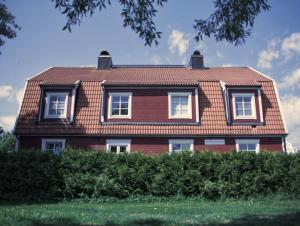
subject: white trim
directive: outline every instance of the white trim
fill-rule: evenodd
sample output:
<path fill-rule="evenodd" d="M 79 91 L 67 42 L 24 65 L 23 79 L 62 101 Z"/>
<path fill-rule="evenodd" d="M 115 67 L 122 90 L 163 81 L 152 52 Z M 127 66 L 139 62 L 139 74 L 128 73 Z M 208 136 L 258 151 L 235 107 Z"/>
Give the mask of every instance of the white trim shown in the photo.
<path fill-rule="evenodd" d="M 195 105 L 196 117 L 196 121 L 198 124 L 200 120 L 199 117 L 199 97 L 198 88 L 195 88 Z"/>
<path fill-rule="evenodd" d="M 169 119 L 192 119 L 192 92 L 168 92 L 168 115 Z M 171 100 L 172 96 L 187 96 L 188 98 L 188 114 L 185 116 L 172 116 L 172 102 Z"/>
<path fill-rule="evenodd" d="M 278 103 L 281 116 L 283 123 L 284 128 L 286 133 L 288 133 L 287 123 L 286 122 L 285 118 L 283 114 L 281 102 L 279 96 L 279 94 L 276 82 L 274 79 L 264 74 L 249 66 L 248 67 L 248 68 L 261 75 L 269 79 L 273 82 L 274 90 L 275 90 L 276 98 Z"/>
<path fill-rule="evenodd" d="M 23 104 L 25 93 L 27 89 L 28 81 L 27 79 L 25 82 L 24 89 L 23 87 L 24 91 L 21 103 L 19 105 L 18 110 L 18 114 L 15 121 L 13 129 L 13 133 L 15 133 L 16 128 L 18 120 L 21 110 L 21 108 Z"/>
<path fill-rule="evenodd" d="M 110 153 L 110 146 L 121 146 L 126 146 L 126 153 L 130 153 L 131 149 L 131 140 L 129 139 L 106 139 L 106 152 Z M 121 153 L 120 152 L 120 148 L 118 147 L 117 150 L 117 154 Z"/>
<path fill-rule="evenodd" d="M 204 142 L 205 145 L 225 145 L 225 139 L 205 139 Z"/>
<path fill-rule="evenodd" d="M 52 66 L 49 67 L 42 71 L 38 73 L 33 76 L 28 77 L 26 80 L 28 81 L 34 78 L 47 71 L 51 69 L 51 68 L 55 68 Z"/>
<path fill-rule="evenodd" d="M 49 118 L 67 118 L 67 114 L 68 102 L 69 93 L 65 92 L 46 92 L 46 101 L 45 105 L 44 118 L 48 119 Z M 61 96 L 59 95 L 64 95 L 65 97 L 64 114 L 59 116 L 57 115 L 53 116 L 48 114 L 49 112 L 49 108 L 50 100 L 51 96 Z"/>
<path fill-rule="evenodd" d="M 255 101 L 255 94 L 253 93 L 231 93 L 233 100 L 232 98 L 233 111 L 233 115 L 234 119 L 257 119 Z M 236 113 L 236 97 L 250 97 L 251 99 L 251 107 L 252 115 L 250 116 L 237 116 Z"/>
<path fill-rule="evenodd" d="M 104 108 L 105 100 L 105 88 L 102 84 L 104 83 L 102 82 L 101 86 L 100 84 L 101 94 L 102 94 L 101 97 L 101 105 L 100 112 L 101 110 L 100 117 L 100 122 L 104 122 L 104 116 L 105 106 Z"/>
<path fill-rule="evenodd" d="M 108 119 L 115 118 L 124 118 L 131 119 L 132 115 L 131 113 L 132 111 L 132 93 L 130 92 L 109 92 L 108 94 L 109 98 L 108 103 Z M 111 109 L 112 99 L 113 96 L 128 96 L 128 114 L 126 115 L 112 115 Z"/>
<path fill-rule="evenodd" d="M 194 152 L 194 139 L 182 139 L 178 138 L 180 139 L 169 139 L 169 152 L 170 154 L 173 153 L 172 146 L 174 144 L 190 144 L 191 152 Z"/>
<path fill-rule="evenodd" d="M 261 90 L 259 89 L 257 89 L 258 98 L 259 106 L 260 120 L 260 122 L 264 122 L 263 109 L 262 103 Z"/>
<path fill-rule="evenodd" d="M 239 152 L 240 152 L 239 148 L 239 144 L 256 144 L 256 148 L 255 152 L 258 153 L 259 153 L 260 149 L 260 140 L 258 139 L 237 139 L 235 140 L 236 144 L 236 151 Z"/>
<path fill-rule="evenodd" d="M 79 80 L 74 83 L 75 84 L 76 84 L 74 88 L 72 90 L 72 98 L 71 107 L 70 118 L 70 122 L 73 122 L 74 120 L 75 107 L 76 97 L 77 91 L 81 81 Z"/>
<path fill-rule="evenodd" d="M 46 144 L 47 142 L 54 143 L 62 142 L 62 151 L 65 147 L 66 139 L 51 139 L 45 138 L 47 139 L 42 139 L 42 149 L 40 150 L 45 151 L 46 149 Z"/>

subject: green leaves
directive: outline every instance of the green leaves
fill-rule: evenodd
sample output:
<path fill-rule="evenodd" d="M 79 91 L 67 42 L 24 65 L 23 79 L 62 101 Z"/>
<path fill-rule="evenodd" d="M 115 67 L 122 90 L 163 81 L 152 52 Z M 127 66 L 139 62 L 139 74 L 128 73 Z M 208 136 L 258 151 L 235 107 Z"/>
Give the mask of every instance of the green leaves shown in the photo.
<path fill-rule="evenodd" d="M 210 152 L 190 154 L 186 153 L 172 155 L 148 156 L 137 154 L 116 155 L 97 151 L 89 150 L 67 149 L 59 156 L 38 151 L 0 152 L 0 199 L 5 200 L 13 199 L 40 200 L 52 200 L 66 198 L 70 199 L 79 198 L 92 198 L 101 200 L 106 197 L 123 198 L 134 196 L 151 196 L 166 197 L 179 196 L 192 197 L 196 196 L 207 199 L 234 198 L 251 198 L 257 196 L 273 195 L 279 193 L 287 193 L 294 196 L 300 197 L 300 155 L 294 155 L 263 153 L 258 154 L 252 153 L 234 153 L 219 154 Z"/>
<path fill-rule="evenodd" d="M 217 41 L 221 41 L 225 40 L 230 43 L 234 43 L 236 46 L 242 44 L 251 34 L 255 19 L 262 11 L 267 11 L 270 9 L 270 5 L 268 5 L 268 0 L 215 0 L 214 3 L 216 11 L 210 15 L 210 17 L 206 20 L 199 19 L 195 20 L 195 24 L 193 26 L 196 32 L 198 33 L 195 37 L 197 42 L 205 36 L 209 37 L 213 35 Z"/>

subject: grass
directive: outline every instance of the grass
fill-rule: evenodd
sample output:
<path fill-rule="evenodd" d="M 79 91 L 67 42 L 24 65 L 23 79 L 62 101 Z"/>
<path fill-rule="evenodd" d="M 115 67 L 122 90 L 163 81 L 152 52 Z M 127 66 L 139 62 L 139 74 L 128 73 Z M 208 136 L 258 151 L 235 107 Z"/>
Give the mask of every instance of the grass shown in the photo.
<path fill-rule="evenodd" d="M 187 199 L 156 201 L 134 201 L 130 200 L 98 203 L 91 203 L 79 201 L 60 202 L 56 203 L 20 204 L 4 203 L 0 204 L 0 225 L 6 226 L 13 225 L 43 226 L 66 225 L 78 226 L 79 225 L 98 225 L 107 226 L 122 225 L 126 226 L 149 225 L 159 226 L 168 225 L 180 225 L 187 226 L 206 225 L 210 226 L 225 225 L 265 225 L 275 226 L 278 225 L 300 225 L 300 200 L 294 199 L 257 199 L 246 201 L 236 201 L 232 200 L 216 201 L 208 201 Z"/>

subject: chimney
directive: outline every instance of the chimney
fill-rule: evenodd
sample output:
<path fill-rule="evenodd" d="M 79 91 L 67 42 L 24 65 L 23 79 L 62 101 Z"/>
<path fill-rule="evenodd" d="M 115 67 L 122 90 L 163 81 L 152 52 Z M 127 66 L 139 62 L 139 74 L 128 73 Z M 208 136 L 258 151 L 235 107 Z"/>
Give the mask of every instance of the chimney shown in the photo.
<path fill-rule="evenodd" d="M 204 59 L 200 52 L 196 50 L 193 54 L 190 59 L 189 66 L 193 69 L 203 69 L 204 67 Z"/>
<path fill-rule="evenodd" d="M 98 65 L 97 69 L 100 70 L 111 69 L 112 65 L 112 59 L 110 55 L 107 51 L 102 51 L 98 57 Z"/>

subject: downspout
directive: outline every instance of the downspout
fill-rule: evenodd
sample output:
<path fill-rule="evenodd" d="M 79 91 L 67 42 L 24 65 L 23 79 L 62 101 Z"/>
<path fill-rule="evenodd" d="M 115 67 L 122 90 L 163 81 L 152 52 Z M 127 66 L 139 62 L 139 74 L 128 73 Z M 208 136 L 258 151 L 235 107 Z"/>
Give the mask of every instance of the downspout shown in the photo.
<path fill-rule="evenodd" d="M 105 86 L 106 80 L 103 80 L 101 83 L 102 90 L 102 94 L 101 105 L 100 122 L 103 123 L 104 121 L 104 111 L 105 107 L 104 109 L 105 99 Z"/>

